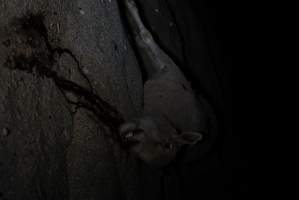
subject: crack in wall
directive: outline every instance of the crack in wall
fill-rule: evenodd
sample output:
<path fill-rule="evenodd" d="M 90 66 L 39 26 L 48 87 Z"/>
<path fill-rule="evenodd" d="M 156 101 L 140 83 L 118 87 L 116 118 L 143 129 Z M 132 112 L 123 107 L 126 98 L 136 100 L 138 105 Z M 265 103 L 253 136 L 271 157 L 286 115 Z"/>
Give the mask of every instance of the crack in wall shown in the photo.
<path fill-rule="evenodd" d="M 96 118 L 109 128 L 112 133 L 112 137 L 120 142 L 120 139 L 118 134 L 118 128 L 124 121 L 123 116 L 111 105 L 96 94 L 94 92 L 91 82 L 81 69 L 80 64 L 78 60 L 71 50 L 59 47 L 54 47 L 50 44 L 47 29 L 44 23 L 44 16 L 40 13 L 36 14 L 29 14 L 21 18 L 16 19 L 12 27 L 16 28 L 10 35 L 8 40 L 3 43 L 7 48 L 9 53 L 4 66 L 12 70 L 18 70 L 38 76 L 42 78 L 48 78 L 53 80 L 57 87 L 62 93 L 68 104 L 76 105 L 76 108 L 83 108 L 94 114 Z M 52 69 L 54 65 L 59 65 L 55 58 L 55 54 L 61 55 L 66 54 L 70 56 L 75 61 L 80 74 L 84 77 L 88 84 L 88 89 L 72 81 L 68 80 L 61 76 L 55 71 Z M 66 92 L 70 92 L 78 97 L 79 101 L 75 102 L 71 100 L 67 97 Z"/>

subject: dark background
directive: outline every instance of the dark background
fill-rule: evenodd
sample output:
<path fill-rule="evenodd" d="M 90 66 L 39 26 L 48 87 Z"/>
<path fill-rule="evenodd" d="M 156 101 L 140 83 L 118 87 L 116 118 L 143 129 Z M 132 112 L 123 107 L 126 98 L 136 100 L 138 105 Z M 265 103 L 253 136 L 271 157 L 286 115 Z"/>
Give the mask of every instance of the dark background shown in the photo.
<path fill-rule="evenodd" d="M 233 133 L 232 122 L 232 69 L 234 58 L 234 49 L 236 37 L 235 28 L 239 25 L 235 22 L 239 20 L 235 14 L 233 4 L 229 1 L 202 0 L 204 1 L 189 0 L 197 17 L 197 21 L 198 25 L 202 30 L 204 34 L 204 39 L 206 43 L 206 48 L 208 52 L 209 60 L 214 67 L 220 89 L 222 94 L 222 98 L 218 96 L 219 92 L 210 91 L 218 98 L 223 100 L 223 104 L 218 104 L 218 114 L 220 117 L 220 127 L 217 144 L 215 147 L 213 155 L 211 159 L 210 165 L 217 165 L 216 169 L 210 169 L 208 173 L 204 173 L 205 181 L 201 182 L 206 198 L 213 196 L 226 198 L 233 198 L 233 196 L 240 194 L 245 195 L 248 189 L 246 178 L 247 161 L 243 154 L 241 142 L 242 140 L 242 133 Z M 204 184 L 206 180 L 209 184 Z"/>
<path fill-rule="evenodd" d="M 201 187 L 204 194 L 204 198 L 211 199 L 219 197 L 231 199 L 238 194 L 245 195 L 248 190 L 246 171 L 248 166 L 243 146 L 242 133 L 233 133 L 232 120 L 232 68 L 235 57 L 235 42 L 237 36 L 235 30 L 238 26 L 237 22 L 238 20 L 235 14 L 232 2 L 227 1 L 205 0 L 200 1 L 196 0 L 189 0 L 194 13 L 196 13 L 196 22 L 199 28 L 202 32 L 208 56 L 208 60 L 215 71 L 219 91 L 213 89 L 209 91 L 214 98 L 221 101 L 216 104 L 220 127 L 216 144 L 212 150 L 213 152 L 210 158 L 206 162 L 208 170 L 204 171 L 201 173 L 194 172 L 201 181 L 198 186 L 195 180 L 191 191 L 196 191 L 196 188 Z M 199 165 L 198 169 L 202 169 L 203 167 Z"/>

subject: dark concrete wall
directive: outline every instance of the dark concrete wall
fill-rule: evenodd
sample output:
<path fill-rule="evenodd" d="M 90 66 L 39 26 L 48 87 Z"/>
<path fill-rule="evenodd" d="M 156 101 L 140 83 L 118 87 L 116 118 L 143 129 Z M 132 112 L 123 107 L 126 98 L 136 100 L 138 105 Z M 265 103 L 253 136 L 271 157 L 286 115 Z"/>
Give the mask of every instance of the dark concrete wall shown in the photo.
<path fill-rule="evenodd" d="M 118 122 L 117 116 L 126 119 L 137 115 L 142 109 L 142 80 L 136 57 L 128 38 L 128 34 L 120 4 L 114 0 L 45 0 L 41 1 L 29 0 L 1 0 L 0 5 L 0 199 L 126 199 L 130 200 L 139 199 L 194 199 L 195 196 L 202 199 L 229 198 L 238 186 L 233 186 L 232 173 L 240 164 L 235 161 L 239 150 L 236 146 L 238 139 L 232 135 L 231 91 L 230 78 L 231 66 L 230 51 L 224 51 L 227 43 L 218 42 L 217 37 L 225 35 L 218 31 L 223 27 L 215 24 L 215 14 L 220 10 L 212 7 L 208 1 L 138 0 L 145 22 L 154 34 L 160 45 L 175 59 L 198 93 L 204 94 L 214 105 L 220 122 L 219 136 L 211 152 L 193 164 L 168 170 L 163 177 L 161 171 L 152 170 L 141 164 L 124 152 L 113 138 L 115 129 L 109 122 Z M 97 109 L 104 109 L 96 113 Z"/>
<path fill-rule="evenodd" d="M 126 155 L 111 138 L 111 131 L 107 129 L 104 118 L 100 119 L 92 112 L 84 106 L 71 104 L 86 101 L 87 95 L 81 87 L 95 94 L 114 108 L 125 118 L 134 116 L 141 111 L 142 99 L 142 84 L 139 69 L 133 52 L 122 25 L 116 1 L 80 0 L 45 0 L 41 1 L 29 0 L 0 0 L 0 199 L 129 199 L 140 199 L 139 177 L 135 161 Z M 78 90 L 74 94 L 72 90 Z"/>

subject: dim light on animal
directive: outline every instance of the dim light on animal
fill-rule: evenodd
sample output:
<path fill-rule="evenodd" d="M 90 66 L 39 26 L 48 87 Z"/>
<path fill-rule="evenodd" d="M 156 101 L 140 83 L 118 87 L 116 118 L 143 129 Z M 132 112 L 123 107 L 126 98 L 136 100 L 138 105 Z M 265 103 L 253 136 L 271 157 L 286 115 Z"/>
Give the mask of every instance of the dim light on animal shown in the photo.
<path fill-rule="evenodd" d="M 130 27 L 132 30 L 137 49 L 142 59 L 142 66 L 147 75 L 147 79 L 144 84 L 144 108 L 142 116 L 124 123 L 120 128 L 120 134 L 123 141 L 131 152 L 148 165 L 156 167 L 163 167 L 175 160 L 178 153 L 184 147 L 189 147 L 201 145 L 200 142 L 204 139 L 203 135 L 208 135 L 210 130 L 208 124 L 212 118 L 211 110 L 204 99 L 197 99 L 189 83 L 182 72 L 174 62 L 158 45 L 154 40 L 151 34 L 143 24 L 136 5 L 133 0 L 124 0 L 124 3 Z"/>

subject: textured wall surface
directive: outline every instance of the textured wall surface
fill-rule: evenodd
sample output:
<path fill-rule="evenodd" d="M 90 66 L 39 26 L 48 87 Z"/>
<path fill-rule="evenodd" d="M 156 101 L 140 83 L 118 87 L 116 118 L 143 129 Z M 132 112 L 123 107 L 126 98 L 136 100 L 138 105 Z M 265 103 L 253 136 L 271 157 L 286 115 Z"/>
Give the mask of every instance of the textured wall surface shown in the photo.
<path fill-rule="evenodd" d="M 214 199 L 219 196 L 230 197 L 232 167 L 226 158 L 230 159 L 232 139 L 229 126 L 221 129 L 222 137 L 226 137 L 226 142 L 194 164 L 160 171 L 149 169 L 124 152 L 118 144 L 114 134 L 117 124 L 123 119 L 134 117 L 142 111 L 142 100 L 143 96 L 141 74 L 135 55 L 131 46 L 121 10 L 120 0 L 0 0 L 0 199 L 12 200 L 27 199 L 50 199 L 93 200 L 97 199 L 110 200 L 114 199 L 139 200 L 193 199 L 194 194 L 202 199 Z M 229 101 L 224 94 L 228 92 L 225 77 L 226 66 L 213 65 L 207 48 L 209 41 L 203 36 L 204 22 L 210 10 L 200 6 L 196 8 L 195 3 L 204 1 L 148 0 L 136 0 L 141 9 L 144 21 L 159 43 L 177 62 L 197 91 L 204 92 L 217 108 L 223 124 L 230 124 Z"/>
<path fill-rule="evenodd" d="M 108 103 L 125 118 L 134 116 L 141 111 L 142 101 L 142 84 L 139 69 L 134 54 L 123 29 L 116 1 L 101 0 L 45 0 L 41 1 L 29 0 L 0 0 L 0 199 L 140 199 L 138 177 L 135 162 L 123 152 L 112 138 L 111 133 L 104 122 L 110 121 L 104 115 L 99 117 L 94 110 L 87 107 L 95 96 Z M 103 106 L 109 115 L 109 108 Z"/>

